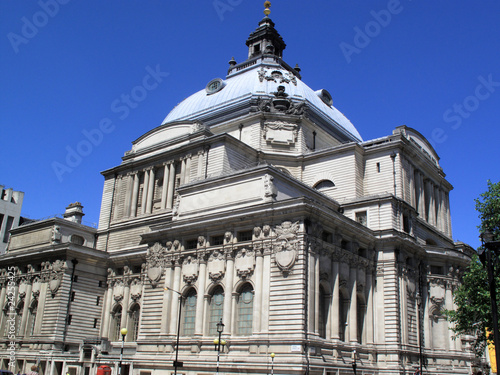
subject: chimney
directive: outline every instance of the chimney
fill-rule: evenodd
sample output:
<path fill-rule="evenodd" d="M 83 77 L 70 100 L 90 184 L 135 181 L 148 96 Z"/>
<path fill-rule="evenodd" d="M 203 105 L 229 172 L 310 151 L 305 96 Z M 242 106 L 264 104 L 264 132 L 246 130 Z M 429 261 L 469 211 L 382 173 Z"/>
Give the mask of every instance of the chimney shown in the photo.
<path fill-rule="evenodd" d="M 83 212 L 83 207 L 81 203 L 79 202 L 74 202 L 76 203 L 71 203 L 67 208 L 66 206 L 66 210 L 63 216 L 66 220 L 80 224 L 82 223 L 82 218 L 85 214 Z"/>

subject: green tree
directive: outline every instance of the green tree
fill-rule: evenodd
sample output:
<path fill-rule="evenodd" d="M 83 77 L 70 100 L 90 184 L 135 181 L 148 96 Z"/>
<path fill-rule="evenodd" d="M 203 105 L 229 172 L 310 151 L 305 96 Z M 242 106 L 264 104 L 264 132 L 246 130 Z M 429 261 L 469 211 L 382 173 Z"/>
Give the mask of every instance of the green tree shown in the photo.
<path fill-rule="evenodd" d="M 472 345 L 477 356 L 483 355 L 487 340 L 493 341 L 493 333 L 487 334 L 486 329 L 492 327 L 491 308 L 487 272 L 480 261 L 478 256 L 474 255 L 470 264 L 463 277 L 462 284 L 454 291 L 454 299 L 456 310 L 446 312 L 448 320 L 454 323 L 453 331 L 457 334 L 464 335 L 475 335 L 476 339 Z M 488 190 L 475 200 L 476 206 L 481 223 L 478 227 L 480 233 L 484 233 L 488 229 L 494 234 L 494 240 L 500 240 L 500 182 L 494 183 L 488 180 Z M 496 285 L 497 305 L 500 306 L 500 266 L 497 261 L 494 273 Z"/>

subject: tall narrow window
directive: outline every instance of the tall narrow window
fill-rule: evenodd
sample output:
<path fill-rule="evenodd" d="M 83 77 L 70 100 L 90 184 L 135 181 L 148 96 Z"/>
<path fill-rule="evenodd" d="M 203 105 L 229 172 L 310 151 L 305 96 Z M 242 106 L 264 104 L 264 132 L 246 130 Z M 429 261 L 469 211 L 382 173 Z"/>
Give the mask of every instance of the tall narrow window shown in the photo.
<path fill-rule="evenodd" d="M 253 287 L 249 284 L 245 284 L 241 290 L 237 299 L 237 335 L 252 335 L 253 310 L 253 306 L 254 294 Z"/>
<path fill-rule="evenodd" d="M 121 336 L 120 332 L 122 327 L 121 326 L 122 308 L 121 306 L 117 306 L 112 313 L 113 318 L 112 327 L 111 326 L 112 331 L 110 336 L 113 341 L 119 341 L 121 340 Z"/>
<path fill-rule="evenodd" d="M 358 298 L 357 305 L 357 339 L 359 344 L 363 344 L 364 332 L 364 326 L 366 311 L 366 306 L 363 298 L 360 298 L 358 295 L 357 300 Z"/>
<path fill-rule="evenodd" d="M 130 336 L 130 341 L 137 341 L 139 327 L 140 315 L 140 306 L 136 303 L 132 309 L 131 308 L 130 315 L 130 329 L 129 331 L 131 335 Z"/>
<path fill-rule="evenodd" d="M 221 286 L 217 286 L 213 292 L 210 300 L 209 311 L 209 320 L 208 324 L 209 331 L 209 335 L 217 335 L 217 324 L 223 317 L 224 292 Z"/>
<path fill-rule="evenodd" d="M 183 330 L 182 332 L 184 336 L 190 336 L 194 335 L 195 328 L 196 306 L 197 294 L 195 289 L 193 287 L 188 293 L 184 299 L 183 304 L 184 315 L 183 324 Z"/>
<path fill-rule="evenodd" d="M 347 317 L 348 319 L 349 303 L 350 303 L 349 299 L 345 297 L 344 293 L 340 293 L 339 310 L 339 330 L 340 340 L 342 341 L 346 341 Z"/>

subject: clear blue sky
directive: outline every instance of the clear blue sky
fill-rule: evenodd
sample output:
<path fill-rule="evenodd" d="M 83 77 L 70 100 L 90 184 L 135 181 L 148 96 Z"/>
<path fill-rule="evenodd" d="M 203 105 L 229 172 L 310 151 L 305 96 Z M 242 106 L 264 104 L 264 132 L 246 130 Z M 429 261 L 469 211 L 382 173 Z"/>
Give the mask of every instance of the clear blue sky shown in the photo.
<path fill-rule="evenodd" d="M 99 172 L 119 164 L 123 153 L 131 148 L 131 142 L 158 125 L 175 105 L 189 95 L 203 88 L 214 77 L 224 78 L 232 55 L 239 63 L 247 58 L 245 41 L 263 16 L 263 1 L 237 0 L 134 1 L 130 0 L 45 0 L 37 1 L 1 0 L 0 8 L 0 183 L 25 192 L 23 215 L 36 219 L 63 212 L 68 203 L 79 201 L 84 205 L 85 219 L 90 222 L 98 222 L 103 179 Z M 299 64 L 304 82 L 314 89 L 326 89 L 332 94 L 334 105 L 350 119 L 365 140 L 386 136 L 396 127 L 403 124 L 415 128 L 432 141 L 441 159 L 441 165 L 454 188 L 451 194 L 453 238 L 475 246 L 479 245 L 474 199 L 487 188 L 486 180 L 499 181 L 500 55 L 500 2 L 491 0 L 476 1 L 452 0 L 428 1 L 405 0 L 375 1 L 312 1 L 274 0 L 271 16 L 287 45 L 283 58 L 291 65 Z M 156 81 L 144 78 L 155 71 Z M 93 144 L 84 141 L 93 136 Z"/>

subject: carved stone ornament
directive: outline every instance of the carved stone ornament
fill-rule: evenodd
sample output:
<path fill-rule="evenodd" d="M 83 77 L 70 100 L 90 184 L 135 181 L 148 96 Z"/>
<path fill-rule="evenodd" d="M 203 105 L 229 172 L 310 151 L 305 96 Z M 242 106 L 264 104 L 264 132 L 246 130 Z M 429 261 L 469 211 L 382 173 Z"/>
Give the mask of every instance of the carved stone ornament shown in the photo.
<path fill-rule="evenodd" d="M 66 264 L 67 263 L 62 260 L 57 260 L 51 264 L 51 272 L 49 278 L 49 288 L 51 292 L 52 296 L 55 296 L 61 284 L 62 279 L 64 274 L 64 270 L 65 270 L 67 266 Z"/>
<path fill-rule="evenodd" d="M 113 289 L 113 298 L 116 302 L 120 302 L 123 298 L 124 294 L 124 288 L 123 281 L 121 280 L 116 280 Z"/>
<path fill-rule="evenodd" d="M 140 279 L 141 278 L 135 278 L 131 281 L 130 288 L 130 295 L 133 301 L 136 302 L 141 298 L 142 292 L 142 283 Z"/>
<path fill-rule="evenodd" d="M 51 238 L 52 244 L 56 244 L 60 243 L 62 238 L 62 234 L 60 232 L 60 227 L 56 225 L 52 228 Z"/>
<path fill-rule="evenodd" d="M 264 200 L 267 202 L 272 202 L 276 200 L 277 193 L 277 189 L 273 182 L 274 177 L 268 174 L 265 174 L 263 178 L 264 186 Z"/>
<path fill-rule="evenodd" d="M 235 257 L 235 266 L 237 274 L 240 278 L 245 279 L 253 273 L 255 266 L 255 252 L 246 248 L 241 248 L 237 253 Z"/>
<path fill-rule="evenodd" d="M 188 284 L 191 284 L 195 282 L 198 276 L 198 259 L 194 257 L 190 256 L 187 256 L 184 260 L 182 267 L 182 273 L 184 282 Z"/>
<path fill-rule="evenodd" d="M 293 223 L 289 221 L 285 221 L 280 225 L 276 226 L 275 231 L 277 236 L 276 241 L 274 246 L 275 258 L 276 263 L 282 272 L 289 272 L 295 263 L 298 255 L 298 243 L 297 234 L 300 227 L 298 222 Z"/>
<path fill-rule="evenodd" d="M 285 122 L 281 121 L 269 121 L 264 123 L 263 130 L 263 137 L 269 142 L 273 144 L 286 145 L 292 145 L 296 143 L 298 138 L 298 125 Z"/>
<path fill-rule="evenodd" d="M 233 239 L 233 235 L 232 232 L 228 231 L 226 233 L 225 231 L 224 239 L 224 243 L 225 245 L 230 244 L 231 244 Z"/>
<path fill-rule="evenodd" d="M 209 278 L 213 281 L 216 282 L 223 278 L 225 271 L 225 263 L 224 256 L 220 251 L 215 250 L 210 256 L 208 260 L 208 264 L 207 265 Z"/>
<path fill-rule="evenodd" d="M 292 73 L 280 70 L 272 70 L 266 69 L 262 67 L 258 72 L 259 80 L 260 82 L 267 81 L 272 81 L 278 83 L 288 83 L 292 82 L 296 87 L 297 83 L 296 77 Z"/>
<path fill-rule="evenodd" d="M 269 224 L 268 226 L 267 224 L 263 226 L 262 229 L 264 236 L 267 237 L 269 236 L 271 232 L 271 228 Z"/>
<path fill-rule="evenodd" d="M 159 242 L 156 242 L 153 246 L 148 249 L 148 253 L 146 258 L 147 264 L 147 276 L 150 281 L 153 288 L 155 288 L 160 280 L 162 275 L 165 262 L 165 250 Z"/>
<path fill-rule="evenodd" d="M 200 235 L 201 236 L 198 236 L 197 244 L 198 248 L 202 248 L 205 247 L 206 243 L 205 237 Z"/>

